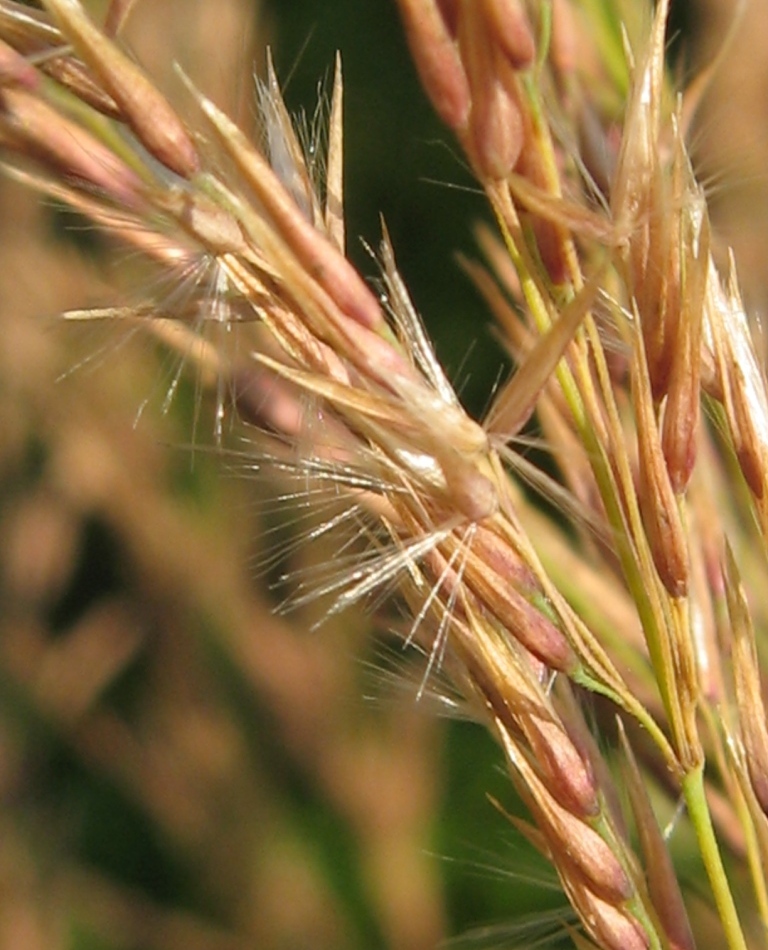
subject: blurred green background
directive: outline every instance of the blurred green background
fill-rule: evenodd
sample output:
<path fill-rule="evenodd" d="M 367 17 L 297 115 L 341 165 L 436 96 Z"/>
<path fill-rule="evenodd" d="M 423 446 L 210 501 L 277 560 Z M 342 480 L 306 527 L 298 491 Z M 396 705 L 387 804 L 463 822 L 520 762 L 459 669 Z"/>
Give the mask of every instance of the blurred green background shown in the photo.
<path fill-rule="evenodd" d="M 158 410 L 172 364 L 136 334 L 62 332 L 53 319 L 62 309 L 113 300 L 110 279 L 120 282 L 133 263 L 95 249 L 84 256 L 38 199 L 0 177 L 0 862 L 0 946 L 22 950 L 174 950 L 426 949 L 476 926 L 503 924 L 473 937 L 468 946 L 529 946 L 535 937 L 507 929 L 534 908 L 563 908 L 553 883 L 486 796 L 516 808 L 496 750 L 478 725 L 436 717 L 432 701 L 414 702 L 420 672 L 384 628 L 362 612 L 346 614 L 312 631 L 318 607 L 275 618 L 274 597 L 256 566 L 272 551 L 276 487 L 239 476 L 212 454 L 188 449 L 197 404 L 194 377 L 166 416 Z M 137 4 L 125 40 L 165 88 L 178 91 L 170 63 L 177 58 L 209 94 L 248 124 L 254 120 L 252 64 L 261 70 L 269 42 L 290 109 L 311 113 L 339 48 L 344 61 L 347 231 L 350 255 L 367 276 L 377 271 L 363 241 L 376 248 L 383 213 L 404 275 L 443 361 L 473 412 L 480 413 L 504 364 L 482 305 L 453 260 L 456 250 L 475 255 L 471 227 L 488 215 L 454 142 L 439 126 L 417 84 L 391 0 L 274 0 L 257 8 L 246 0 L 155 0 Z M 313 568 L 334 554 L 320 542 L 286 555 L 275 572 Z M 760 239 L 723 208 L 723 228 L 741 239 L 748 274 Z M 701 3 L 697 23 L 718 25 L 717 15 Z M 135 426 L 136 411 L 150 395 L 149 406 Z M 81 358 L 94 357 L 85 368 L 69 373 Z"/>
<path fill-rule="evenodd" d="M 395 3 L 387 0 L 359 3 L 343 0 L 328 4 L 312 0 L 267 5 L 274 16 L 273 46 L 278 73 L 285 83 L 285 96 L 292 109 L 310 109 L 317 96 L 318 79 L 329 75 L 337 48 L 342 54 L 345 82 L 346 203 L 349 253 L 364 273 L 375 275 L 375 268 L 361 240 L 375 248 L 381 235 L 380 215 L 385 219 L 402 273 L 433 337 L 438 354 L 473 411 L 482 412 L 503 359 L 494 342 L 483 305 L 455 262 L 456 251 L 476 255 L 471 225 L 489 217 L 484 200 L 456 143 L 437 120 L 420 88 L 403 36 Z"/>

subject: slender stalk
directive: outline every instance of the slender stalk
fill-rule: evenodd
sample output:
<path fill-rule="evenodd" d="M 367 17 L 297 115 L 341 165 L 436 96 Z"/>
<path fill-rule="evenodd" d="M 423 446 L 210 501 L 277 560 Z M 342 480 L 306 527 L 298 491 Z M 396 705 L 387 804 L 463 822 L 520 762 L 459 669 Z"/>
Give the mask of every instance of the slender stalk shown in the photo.
<path fill-rule="evenodd" d="M 704 779 L 704 767 L 700 765 L 690 770 L 682 779 L 682 790 L 691 822 L 695 831 L 701 856 L 705 866 L 727 942 L 729 950 L 748 950 L 748 946 L 744 935 L 719 848 L 706 798 Z"/>

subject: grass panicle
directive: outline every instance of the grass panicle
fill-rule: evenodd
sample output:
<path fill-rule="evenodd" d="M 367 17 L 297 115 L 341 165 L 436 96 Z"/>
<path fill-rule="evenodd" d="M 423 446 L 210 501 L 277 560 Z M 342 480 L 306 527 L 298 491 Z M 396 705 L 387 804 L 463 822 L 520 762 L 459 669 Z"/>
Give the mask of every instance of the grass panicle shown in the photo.
<path fill-rule="evenodd" d="M 177 66 L 178 105 L 172 105 L 116 37 L 131 5 L 113 3 L 103 29 L 78 0 L 44 0 L 39 10 L 0 0 L 0 140 L 9 174 L 88 217 L 115 242 L 143 256 L 159 287 L 184 287 L 130 306 L 68 311 L 69 320 L 130 323 L 178 353 L 216 403 L 216 443 L 238 422 L 257 433 L 254 461 L 286 479 L 285 496 L 336 500 L 308 537 L 327 540 L 348 529 L 324 578 L 294 580 L 293 609 L 325 601 L 322 618 L 394 590 L 410 613 L 402 638 L 427 658 L 419 694 L 438 676 L 448 677 L 497 741 L 527 815 L 509 819 L 554 868 L 580 923 L 570 931 L 575 945 L 612 949 L 764 946 L 766 929 L 768 742 L 761 670 L 766 608 L 752 601 L 766 581 L 768 393 L 731 258 L 721 260 L 686 141 L 686 93 L 674 90 L 666 63 L 668 0 L 630 15 L 619 2 L 398 0 L 404 32 L 426 94 L 463 151 L 496 219 L 499 235 L 477 231 L 484 262 L 461 262 L 487 303 L 515 365 L 480 422 L 469 416 L 432 352 L 385 228 L 379 250 L 380 294 L 345 257 L 341 65 L 336 63 L 327 136 L 314 136 L 309 154 L 283 101 L 272 60 L 257 90 L 262 135 L 257 143 Z M 680 799 L 721 929 L 687 914 L 695 902 L 659 822 L 661 785 L 669 808 Z M 537 467 L 521 449 L 530 435 L 549 461 Z M 732 865 L 748 864 L 752 893 L 741 893 Z"/>

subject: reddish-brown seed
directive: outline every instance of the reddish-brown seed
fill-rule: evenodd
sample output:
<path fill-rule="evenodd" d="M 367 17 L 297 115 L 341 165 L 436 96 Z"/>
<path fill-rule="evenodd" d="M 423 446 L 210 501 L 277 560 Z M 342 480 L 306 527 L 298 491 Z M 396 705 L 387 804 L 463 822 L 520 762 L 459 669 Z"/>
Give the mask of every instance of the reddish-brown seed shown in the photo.
<path fill-rule="evenodd" d="M 563 871 L 564 877 L 573 881 L 576 887 L 584 888 L 595 897 L 614 905 L 622 903 L 631 896 L 633 888 L 628 876 L 606 841 L 586 823 L 578 818 L 556 801 L 551 792 L 543 783 L 535 767 L 515 745 L 506 730 L 501 727 L 501 738 L 512 766 L 519 772 L 527 790 L 526 799 L 548 844 L 553 860 Z"/>
<path fill-rule="evenodd" d="M 768 815 L 768 729 L 754 631 L 747 599 L 732 551 L 728 545 L 726 549 L 727 595 L 728 609 L 733 635 L 733 670 L 740 729 L 744 750 L 744 756 L 751 785 L 760 807 Z"/>
<path fill-rule="evenodd" d="M 197 151 L 183 123 L 163 95 L 158 91 L 140 68 L 95 27 L 76 0 L 46 0 L 46 6 L 60 23 L 63 32 L 84 60 L 98 77 L 121 110 L 123 118 L 147 150 L 164 165 L 184 178 L 191 178 L 200 168 Z"/>
<path fill-rule="evenodd" d="M 67 176 L 76 178 L 92 188 L 96 187 L 120 203 L 132 207 L 139 203 L 142 186 L 141 181 L 132 170 L 89 133 L 64 117 L 34 94 L 21 89 L 6 89 L 0 96 L 0 121 L 11 134 L 12 139 L 29 154 Z"/>
<path fill-rule="evenodd" d="M 0 39 L 0 87 L 11 85 L 21 86 L 28 89 L 35 89 L 39 84 L 39 76 L 35 68 L 16 50 Z"/>
<path fill-rule="evenodd" d="M 514 69 L 527 69 L 533 64 L 536 51 L 533 33 L 525 11 L 519 0 L 478 0 L 489 25 L 489 34 Z"/>
<path fill-rule="evenodd" d="M 676 873 L 668 848 L 660 830 L 650 801 L 647 787 L 633 754 L 624 730 L 620 721 L 619 732 L 625 756 L 625 786 L 629 795 L 644 861 L 650 896 L 672 950 L 695 950 L 695 944 Z"/>
<path fill-rule="evenodd" d="M 471 110 L 465 144 L 479 179 L 493 181 L 502 180 L 512 171 L 519 157 L 523 144 L 523 121 L 514 88 L 504 81 L 503 71 L 510 67 L 503 59 L 489 32 L 488 24 L 477 10 L 464 13 L 459 22 L 459 41 L 462 60 L 466 69 L 471 92 Z"/>
<path fill-rule="evenodd" d="M 635 351 L 632 368 L 632 388 L 637 424 L 638 456 L 638 494 L 645 531 L 656 569 L 664 585 L 672 597 L 679 598 L 687 593 L 689 577 L 689 562 L 686 538 L 681 521 L 676 499 L 661 448 L 643 349 L 642 339 L 638 336 L 635 342 Z"/>
<path fill-rule="evenodd" d="M 407 40 L 423 86 L 440 118 L 454 131 L 465 127 L 470 106 L 469 84 L 456 45 L 438 6 L 431 0 L 398 0 Z"/>

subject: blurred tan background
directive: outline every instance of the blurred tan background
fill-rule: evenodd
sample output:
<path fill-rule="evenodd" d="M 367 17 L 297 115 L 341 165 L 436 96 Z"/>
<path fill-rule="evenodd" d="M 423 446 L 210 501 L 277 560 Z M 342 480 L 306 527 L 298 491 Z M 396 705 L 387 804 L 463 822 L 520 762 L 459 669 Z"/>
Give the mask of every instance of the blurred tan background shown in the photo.
<path fill-rule="evenodd" d="M 768 3 L 762 0 L 695 0 L 686 18 L 689 30 L 692 72 L 705 67 L 721 54 L 722 60 L 705 97 L 691 136 L 699 175 L 709 187 L 713 217 L 722 243 L 734 249 L 744 290 L 756 316 L 763 314 L 768 304 L 765 260 L 768 243 L 768 58 L 765 53 L 768 34 Z"/>

